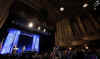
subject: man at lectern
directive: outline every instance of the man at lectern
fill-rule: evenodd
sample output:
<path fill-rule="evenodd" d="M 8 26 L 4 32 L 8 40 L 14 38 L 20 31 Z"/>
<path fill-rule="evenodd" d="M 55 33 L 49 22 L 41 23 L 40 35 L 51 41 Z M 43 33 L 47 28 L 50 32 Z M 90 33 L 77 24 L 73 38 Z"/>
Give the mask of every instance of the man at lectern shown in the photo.
<path fill-rule="evenodd" d="M 15 45 L 13 49 L 12 54 L 16 54 L 16 53 L 18 49 L 16 45 Z"/>

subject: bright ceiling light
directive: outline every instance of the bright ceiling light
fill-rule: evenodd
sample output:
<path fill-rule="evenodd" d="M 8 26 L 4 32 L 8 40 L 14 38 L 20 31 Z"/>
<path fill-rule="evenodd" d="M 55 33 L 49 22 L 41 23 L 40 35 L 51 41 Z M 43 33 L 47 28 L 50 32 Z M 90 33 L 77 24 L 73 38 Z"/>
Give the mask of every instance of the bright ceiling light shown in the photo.
<path fill-rule="evenodd" d="M 86 3 L 82 6 L 85 8 L 89 5 Z"/>
<path fill-rule="evenodd" d="M 72 48 L 69 48 L 69 50 L 72 50 Z"/>
<path fill-rule="evenodd" d="M 29 29 L 30 28 L 32 28 L 34 24 L 31 22 L 28 24 Z"/>
<path fill-rule="evenodd" d="M 43 29 L 43 32 L 46 32 L 46 29 Z"/>
<path fill-rule="evenodd" d="M 36 29 L 40 30 L 42 28 L 40 26 Z"/>
<path fill-rule="evenodd" d="M 85 49 L 88 49 L 88 46 L 86 46 Z"/>
<path fill-rule="evenodd" d="M 64 7 L 62 7 L 61 6 L 60 11 L 64 11 Z"/>

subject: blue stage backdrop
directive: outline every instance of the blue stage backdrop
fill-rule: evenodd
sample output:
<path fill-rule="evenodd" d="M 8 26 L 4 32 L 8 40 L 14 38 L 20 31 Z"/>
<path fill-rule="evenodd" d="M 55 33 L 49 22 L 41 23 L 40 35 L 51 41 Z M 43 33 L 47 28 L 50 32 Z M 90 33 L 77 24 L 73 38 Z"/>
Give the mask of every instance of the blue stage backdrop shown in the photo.
<path fill-rule="evenodd" d="M 18 49 L 18 52 L 17 53 L 19 53 L 22 52 L 22 48 L 23 48 L 23 46 L 25 46 L 25 51 L 36 51 L 36 52 L 39 52 L 39 39 L 40 39 L 40 36 L 35 34 L 31 34 L 31 35 L 23 33 L 20 30 L 12 29 L 9 30 L 8 34 L 5 41 L 3 42 L 4 44 L 3 44 L 2 50 L 1 50 L 1 54 L 12 54 L 12 51 L 13 51 L 14 46 L 17 46 Z M 32 39 L 27 39 L 25 38 L 23 40 L 20 38 L 21 35 L 25 35 L 33 38 Z M 24 44 L 23 46 L 20 45 Z M 26 44 L 25 42 L 27 42 Z M 19 43 L 22 43 L 22 44 Z M 21 42 L 20 42 L 21 41 Z M 25 43 L 25 44 L 24 43 Z"/>

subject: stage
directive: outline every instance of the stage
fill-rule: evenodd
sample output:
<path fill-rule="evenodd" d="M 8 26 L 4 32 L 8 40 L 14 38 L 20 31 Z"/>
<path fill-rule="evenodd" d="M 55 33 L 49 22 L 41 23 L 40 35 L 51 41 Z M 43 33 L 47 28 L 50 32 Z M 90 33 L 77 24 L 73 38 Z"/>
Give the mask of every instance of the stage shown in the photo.
<path fill-rule="evenodd" d="M 40 36 L 36 34 L 30 34 L 19 31 L 21 30 L 14 29 L 10 29 L 8 32 L 8 34 L 6 38 L 3 42 L 1 53 L 2 54 L 12 54 L 15 49 L 16 51 L 16 53 L 21 53 L 25 51 L 34 51 L 39 52 L 39 42 Z"/>

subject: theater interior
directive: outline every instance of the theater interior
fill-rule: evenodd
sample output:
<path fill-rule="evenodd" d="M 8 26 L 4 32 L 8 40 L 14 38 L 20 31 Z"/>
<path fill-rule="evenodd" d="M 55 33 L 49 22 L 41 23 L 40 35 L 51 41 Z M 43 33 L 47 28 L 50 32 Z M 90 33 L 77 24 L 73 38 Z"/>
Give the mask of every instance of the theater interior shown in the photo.
<path fill-rule="evenodd" d="M 100 59 L 100 17 L 100 1 L 98 0 L 0 0 L 0 58 L 11 59 Z"/>

